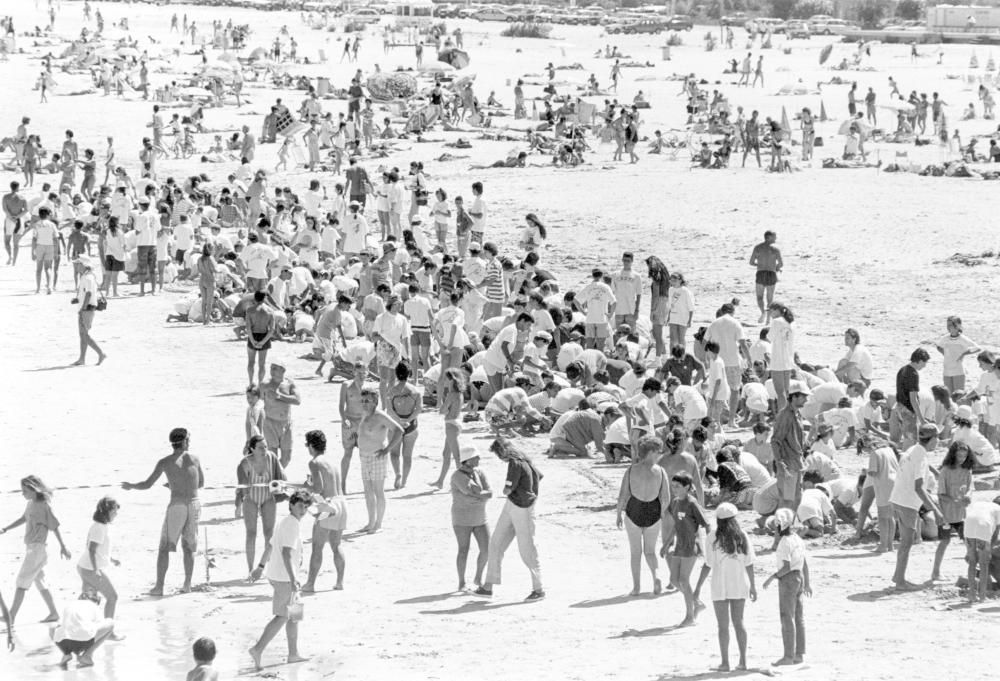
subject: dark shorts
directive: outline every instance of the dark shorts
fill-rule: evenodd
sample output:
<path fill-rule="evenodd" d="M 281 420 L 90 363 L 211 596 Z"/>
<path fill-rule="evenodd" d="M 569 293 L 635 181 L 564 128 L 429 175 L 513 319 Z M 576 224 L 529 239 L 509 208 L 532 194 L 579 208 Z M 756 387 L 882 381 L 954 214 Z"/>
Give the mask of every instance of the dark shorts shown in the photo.
<path fill-rule="evenodd" d="M 106 271 L 113 272 L 119 272 L 124 270 L 125 264 L 123 261 L 116 260 L 113 256 L 107 255 L 105 258 L 105 263 L 104 263 Z"/>
<path fill-rule="evenodd" d="M 849 103 L 848 106 L 849 110 L 849 114 L 853 116 L 857 113 L 857 108 L 855 103 Z"/>
<path fill-rule="evenodd" d="M 351 195 L 349 199 L 350 202 L 356 201 L 364 208 L 366 205 L 367 198 L 367 194 L 363 194 L 361 195 Z"/>
<path fill-rule="evenodd" d="M 413 329 L 411 337 L 411 343 L 413 347 L 424 347 L 431 348 L 431 335 L 429 330 L 423 330 Z"/>
<path fill-rule="evenodd" d="M 268 351 L 271 347 L 271 342 L 269 339 L 262 347 L 258 348 L 252 345 L 250 339 L 259 344 L 267 335 L 267 331 L 262 333 L 251 333 L 248 339 L 248 348 L 257 351 Z"/>
<path fill-rule="evenodd" d="M 137 246 L 137 253 L 138 258 L 137 267 L 137 274 L 145 274 L 155 271 L 157 262 L 156 255 L 156 246 Z"/>
<path fill-rule="evenodd" d="M 175 256 L 175 260 L 178 265 L 183 265 L 185 257 L 186 251 L 185 249 L 177 249 Z"/>
<path fill-rule="evenodd" d="M 964 522 L 956 522 L 952 523 L 947 523 L 938 527 L 938 538 L 941 539 L 950 538 L 953 529 L 956 533 L 960 540 L 964 540 Z"/>
<path fill-rule="evenodd" d="M 763 270 L 758 270 L 756 273 L 756 284 L 758 285 L 767 287 L 776 285 L 778 280 L 777 273 L 773 271 Z"/>
<path fill-rule="evenodd" d="M 64 655 L 83 655 L 94 643 L 94 639 L 92 638 L 86 641 L 79 641 L 68 639 L 56 642 L 56 645 Z"/>

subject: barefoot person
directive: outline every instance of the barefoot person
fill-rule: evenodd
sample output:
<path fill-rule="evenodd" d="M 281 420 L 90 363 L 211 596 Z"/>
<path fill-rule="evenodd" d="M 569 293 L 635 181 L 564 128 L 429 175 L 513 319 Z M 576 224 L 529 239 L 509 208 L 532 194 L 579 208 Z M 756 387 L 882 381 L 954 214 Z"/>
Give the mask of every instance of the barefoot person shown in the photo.
<path fill-rule="evenodd" d="M 906 572 L 910 551 L 916 539 L 921 523 L 919 512 L 922 505 L 934 513 L 939 528 L 944 522 L 944 517 L 937 504 L 924 487 L 929 474 L 929 468 L 927 458 L 929 452 L 935 449 L 938 439 L 938 431 L 936 426 L 925 423 L 918 428 L 918 442 L 907 450 L 901 457 L 890 500 L 899 533 L 900 541 L 897 548 L 896 565 L 893 581 L 895 588 L 900 591 L 914 590 L 920 588 L 906 580 Z"/>
<path fill-rule="evenodd" d="M 708 534 L 705 553 L 705 563 L 702 568 L 694 594 L 695 601 L 700 601 L 700 592 L 707 576 L 711 573 L 711 595 L 718 625 L 718 637 L 722 664 L 712 670 L 725 672 L 730 671 L 729 654 L 729 623 L 731 619 L 736 636 L 739 653 L 739 662 L 736 669 L 742 671 L 746 670 L 747 632 L 744 623 L 744 611 L 746 600 L 756 601 L 757 595 L 753 568 L 755 556 L 753 546 L 737 522 L 737 508 L 731 503 L 722 503 L 715 509 L 716 529 Z"/>
<path fill-rule="evenodd" d="M 54 631 L 52 636 L 57 648 L 64 654 L 58 665 L 64 670 L 68 669 L 68 664 L 76 655 L 78 668 L 94 667 L 93 653 L 113 635 L 114 622 L 99 610 L 100 595 L 93 589 L 85 588 L 78 600 L 68 603 L 63 612 L 63 616 L 59 626 Z"/>
<path fill-rule="evenodd" d="M 516 538 L 520 555 L 531 574 L 532 589 L 525 601 L 535 601 L 544 599 L 546 595 L 542 585 L 540 563 L 535 540 L 535 504 L 538 497 L 539 483 L 542 476 L 530 459 L 505 438 L 496 438 L 489 448 L 499 459 L 507 464 L 507 475 L 503 492 L 507 499 L 490 540 L 489 555 L 485 582 L 474 593 L 481 596 L 492 597 L 494 584 L 501 584 L 501 570 L 504 554 L 512 541 Z"/>
<path fill-rule="evenodd" d="M 0 534 L 4 534 L 13 529 L 25 524 L 25 553 L 21 568 L 16 579 L 16 588 L 9 614 L 9 628 L 12 629 L 27 590 L 34 584 L 38 589 L 49 610 L 49 615 L 41 622 L 45 623 L 59 621 L 53 598 L 46 584 L 44 568 L 48 559 L 46 547 L 47 538 L 50 531 L 54 534 L 60 545 L 60 555 L 68 560 L 71 556 L 64 543 L 59 530 L 60 523 L 52 511 L 51 504 L 52 492 L 37 476 L 31 475 L 21 480 L 21 492 L 27 503 L 22 516 L 15 521 L 0 530 Z"/>
<path fill-rule="evenodd" d="M 354 379 L 351 383 L 341 384 L 339 400 L 339 412 L 341 420 L 341 430 L 344 452 L 341 462 L 341 492 L 346 495 L 346 481 L 353 452 L 358 444 L 358 425 L 364 413 L 361 401 L 361 396 L 368 373 L 365 363 L 358 362 L 353 365 Z"/>
<path fill-rule="evenodd" d="M 291 664 L 306 661 L 297 651 L 299 621 L 290 617 L 289 609 L 299 589 L 298 573 L 300 569 L 303 546 L 300 534 L 300 522 L 311 502 L 309 492 L 297 491 L 289 498 L 289 514 L 279 524 L 258 565 L 250 575 L 253 582 L 265 575 L 273 587 L 272 609 L 273 617 L 266 626 L 259 639 L 249 650 L 257 672 L 262 669 L 261 660 L 264 650 L 281 629 L 285 628 L 288 646 L 287 664 Z"/>
<path fill-rule="evenodd" d="M 94 349 L 98 354 L 98 366 L 105 360 L 106 355 L 90 334 L 100 295 L 96 278 L 93 269 L 93 262 L 88 255 L 80 255 L 77 260 L 81 267 L 82 271 L 78 284 L 76 299 L 79 306 L 77 311 L 80 354 L 78 360 L 71 366 L 81 366 L 85 364 L 88 347 Z"/>
<path fill-rule="evenodd" d="M 267 382 L 261 382 L 259 387 L 264 406 L 263 434 L 267 444 L 267 449 L 279 456 L 281 467 L 286 468 L 290 462 L 292 451 L 292 431 L 291 406 L 301 404 L 301 399 L 294 382 L 290 379 L 285 378 L 286 368 L 282 363 L 272 362 L 270 366 L 270 376 Z"/>
<path fill-rule="evenodd" d="M 113 620 L 115 616 L 118 594 L 108 574 L 112 565 L 117 567 L 120 563 L 111 556 L 110 524 L 116 519 L 120 506 L 115 499 L 105 496 L 98 502 L 93 517 L 93 523 L 87 535 L 86 547 L 77 565 L 77 570 L 81 578 L 83 591 L 91 589 L 97 592 L 105 598 L 104 617 Z"/>
<path fill-rule="evenodd" d="M 388 414 L 403 426 L 403 436 L 400 445 L 391 451 L 390 458 L 395 477 L 394 489 L 401 489 L 405 487 L 410 473 L 414 448 L 418 433 L 418 418 L 421 411 L 422 395 L 409 381 L 411 374 L 410 363 L 401 360 L 395 368 L 395 383 L 388 389 L 386 407 Z"/>
<path fill-rule="evenodd" d="M 646 435 L 638 440 L 636 461 L 627 469 L 622 481 L 617 507 L 616 525 L 620 530 L 623 525 L 622 514 L 626 515 L 624 525 L 628 536 L 630 551 L 630 566 L 633 583 L 631 595 L 638 595 L 641 590 L 641 560 L 645 558 L 653 579 L 653 594 L 659 594 L 662 590 L 662 584 L 658 574 L 658 559 L 656 551 L 656 543 L 660 533 L 661 522 L 667 513 L 670 500 L 670 486 L 665 472 L 656 462 L 662 449 L 662 443 L 656 435 Z"/>
<path fill-rule="evenodd" d="M 267 449 L 266 442 L 262 435 L 253 435 L 248 439 L 244 452 L 244 457 L 237 466 L 236 517 L 243 516 L 245 528 L 245 548 L 248 574 L 252 571 L 256 554 L 256 545 L 258 516 L 261 521 L 265 545 L 270 541 L 276 521 L 276 502 L 270 486 L 275 481 L 285 481 L 285 473 L 277 457 Z"/>
<path fill-rule="evenodd" d="M 388 454 L 402 442 L 403 428 L 384 411 L 378 407 L 378 391 L 370 388 L 363 388 L 361 394 L 363 413 L 358 425 L 358 446 L 365 500 L 368 513 L 368 524 L 361 530 L 370 534 L 377 532 L 381 527 L 386 508 L 384 489 Z"/>
<path fill-rule="evenodd" d="M 472 536 L 477 540 L 478 552 L 474 582 L 478 588 L 482 583 L 483 573 L 487 565 L 490 534 L 487 522 L 486 509 L 487 500 L 492 497 L 492 491 L 485 474 L 478 466 L 480 459 L 479 451 L 475 446 L 461 447 L 459 468 L 452 475 L 450 483 L 452 498 L 451 514 L 453 528 L 458 545 L 456 560 L 459 581 L 458 590 L 463 592 L 466 588 L 466 569 Z"/>
<path fill-rule="evenodd" d="M 776 232 L 769 230 L 764 233 L 764 241 L 754 247 L 749 260 L 750 265 L 756 267 L 756 275 L 755 279 L 757 303 L 761 313 L 759 323 L 765 323 L 767 319 L 767 309 L 773 301 L 775 287 L 778 280 L 778 274 L 783 266 L 780 250 L 774 246 L 777 237 Z"/>
<path fill-rule="evenodd" d="M 311 458 L 308 464 L 309 470 L 308 486 L 319 508 L 319 515 L 313 525 L 312 536 L 312 546 L 307 580 L 301 590 L 306 593 L 314 592 L 316 580 L 322 565 L 324 548 L 328 545 L 331 549 L 337 576 L 334 590 L 342 590 L 345 568 L 345 560 L 341 544 L 343 532 L 346 528 L 347 518 L 347 509 L 345 501 L 341 494 L 342 488 L 339 470 L 325 457 L 327 442 L 325 434 L 319 430 L 311 430 L 306 433 L 305 438 L 306 447 Z"/>
<path fill-rule="evenodd" d="M 271 346 L 271 342 L 276 330 L 276 323 L 272 312 L 265 303 L 267 295 L 264 291 L 255 291 L 253 295 L 253 301 L 247 308 L 245 313 L 247 334 L 247 350 L 248 362 L 247 367 L 248 385 L 254 385 L 254 364 L 257 363 L 258 371 L 258 383 L 263 383 L 268 350 Z"/>
<path fill-rule="evenodd" d="M 783 644 L 783 657 L 772 664 L 777 666 L 801 664 L 805 653 L 805 634 L 802 595 L 812 595 L 804 541 L 792 528 L 795 518 L 794 510 L 787 508 L 781 508 L 774 515 L 778 542 L 775 557 L 779 568 L 762 584 L 765 589 L 776 579 L 779 584 L 779 613 Z"/>
<path fill-rule="evenodd" d="M 170 432 L 169 440 L 173 450 L 171 454 L 159 460 L 150 476 L 143 482 L 136 483 L 122 482 L 124 490 L 149 490 L 163 474 L 166 478 L 171 496 L 166 512 L 159 545 L 156 572 L 156 582 L 149 595 L 162 596 L 170 553 L 175 552 L 179 540 L 182 548 L 185 578 L 182 592 L 190 592 L 194 566 L 194 555 L 197 549 L 197 531 L 201 508 L 198 492 L 204 485 L 204 475 L 198 458 L 189 453 L 190 437 L 186 428 L 175 428 Z"/>
<path fill-rule="evenodd" d="M 695 599 L 690 582 L 690 577 L 695 563 L 701 550 L 698 539 L 699 528 L 709 529 L 704 514 L 698 503 L 691 498 L 692 480 L 691 476 L 685 473 L 678 473 L 670 478 L 670 493 L 671 499 L 663 527 L 663 542 L 661 553 L 667 562 L 671 577 L 671 584 L 684 595 L 686 616 L 678 626 L 683 627 L 693 625 L 698 612 L 704 608 L 703 604 Z"/>

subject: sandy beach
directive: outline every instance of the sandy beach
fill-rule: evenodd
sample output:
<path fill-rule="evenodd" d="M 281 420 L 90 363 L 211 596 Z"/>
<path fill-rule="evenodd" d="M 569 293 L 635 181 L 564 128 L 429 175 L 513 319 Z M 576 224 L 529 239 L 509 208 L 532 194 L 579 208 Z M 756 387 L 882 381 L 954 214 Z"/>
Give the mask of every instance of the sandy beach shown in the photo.
<path fill-rule="evenodd" d="M 445 428 L 437 415 L 422 417 L 410 485 L 389 492 L 385 528 L 373 536 L 356 535 L 366 516 L 356 458 L 349 481 L 346 590 L 337 592 L 328 552 L 316 595 L 307 598 L 299 645 L 308 662 L 285 666 L 283 635 L 264 654 L 265 671 L 256 674 L 246 653 L 270 615 L 270 587 L 245 581 L 243 521 L 233 518 L 234 474 L 242 452 L 246 354 L 228 326 L 163 322 L 192 285 L 174 284 L 162 295 L 137 297 L 133 285 L 98 316 L 93 333 L 109 355 L 104 365 L 69 368 L 77 345 L 71 266 L 64 257 L 55 294 L 36 296 L 27 243 L 20 263 L 0 269 L 0 306 L 7 320 L 0 379 L 9 388 L 0 415 L 8 462 L 0 482 L 0 522 L 9 523 L 23 511 L 17 480 L 31 472 L 58 489 L 53 504 L 74 560 L 59 561 L 50 545 L 49 583 L 59 606 L 79 593 L 75 567 L 97 499 L 111 493 L 123 506 L 113 529 L 122 641 L 102 647 L 94 669 L 60 672 L 38 593 L 29 591 L 16 628 L 17 651 L 0 654 L 5 679 L 179 679 L 191 667 L 190 644 L 201 635 L 215 638 L 221 678 L 255 676 L 300 681 L 319 679 L 506 679 L 522 675 L 554 680 L 713 679 L 718 655 L 714 617 L 705 611 L 694 628 L 674 629 L 684 614 L 680 594 L 652 596 L 647 572 L 642 596 L 629 598 L 628 539 L 615 526 L 614 507 L 625 465 L 545 459 L 546 437 L 522 440 L 542 472 L 538 541 L 548 597 L 540 603 L 522 603 L 531 581 L 514 548 L 506 554 L 504 581 L 489 602 L 456 591 L 449 494 L 427 487 L 438 471 Z M 836 365 L 845 327 L 856 327 L 875 358 L 874 385 L 893 392 L 895 372 L 919 345 L 932 351 L 924 380 L 938 382 L 942 362 L 933 347 L 949 315 L 961 315 L 967 333 L 985 347 L 1000 347 L 987 301 L 999 292 L 991 182 L 860 169 L 823 170 L 820 158 L 839 154 L 844 140 L 835 132 L 846 117 L 846 85 L 824 85 L 820 94 L 780 97 L 773 92 L 790 81 L 813 87 L 837 74 L 887 98 L 886 77 L 893 75 L 902 91 L 939 92 L 963 137 L 995 131 L 997 121 L 956 122 L 978 87 L 967 82 L 972 47 L 947 45 L 941 66 L 934 46 L 912 64 L 907 45 L 876 45 L 865 72 L 838 72 L 819 65 L 818 52 L 831 38 L 790 41 L 765 52 L 766 89 L 735 88 L 736 75 L 722 73 L 729 59 L 743 57 L 745 32 L 737 31 L 736 49 L 705 52 L 701 39 L 712 27 L 696 26 L 666 62 L 661 59 L 662 36 L 605 36 L 599 27 L 556 26 L 551 40 L 500 38 L 502 24 L 448 21 L 462 27 L 480 100 L 492 90 L 510 106 L 513 82 L 529 73 L 542 83 L 544 65 L 581 63 L 584 70 L 559 70 L 557 80 L 582 85 L 591 72 L 606 84 L 612 62 L 592 55 L 609 43 L 651 68 L 626 68 L 617 100 L 627 103 L 641 89 L 653 107 L 643 112 L 642 136 L 673 130 L 685 140 L 682 83 L 669 77 L 694 72 L 746 110 L 774 117 L 823 103 L 832 120 L 816 127 L 826 144 L 800 173 L 772 174 L 753 169 L 691 170 L 686 149 L 673 160 L 644 154 L 637 165 L 611 162 L 613 145 L 592 140 L 586 166 L 557 170 L 546 156 L 529 155 L 529 168 L 469 171 L 527 143 L 479 141 L 477 131 L 427 134 L 433 140 L 471 139 L 468 151 L 412 141 L 388 159 L 361 159 L 366 168 L 423 161 L 431 186 L 468 194 L 471 181 L 482 180 L 491 210 L 490 237 L 504 251 L 515 251 L 524 213 L 537 212 L 551 229 L 541 261 L 570 290 L 585 283 L 593 266 L 616 267 L 622 250 L 657 256 L 685 276 L 697 302 L 693 328 L 708 324 L 716 307 L 737 295 L 738 315 L 753 338 L 758 330 L 749 253 L 765 229 L 776 229 L 785 265 L 777 296 L 796 311 L 797 349 L 805 362 Z M 805 665 L 774 672 L 769 664 L 782 655 L 776 589 L 764 590 L 747 611 L 750 671 L 739 678 L 937 680 L 947 668 L 955 678 L 987 678 L 978 641 L 1000 634 L 996 601 L 965 608 L 953 580 L 965 573 L 964 550 L 954 542 L 941 569 L 948 580 L 907 595 L 888 592 L 895 558 L 873 553 L 874 543 L 844 543 L 853 534 L 843 527 L 837 535 L 808 543 L 814 596 L 805 603 L 809 646 Z M 90 86 L 89 75 L 55 73 L 57 86 L 42 105 L 32 87 L 47 48 L 19 35 L 19 53 L 0 65 L 8 96 L 0 111 L 3 137 L 26 115 L 51 151 L 70 127 L 81 145 L 102 153 L 105 136 L 114 134 L 120 160 L 138 177 L 138 140 L 147 133 L 151 101 L 66 93 Z M 296 12 L 269 13 L 178 5 L 162 7 L 94 2 L 110 25 L 127 14 L 133 35 L 154 52 L 178 44 L 168 31 L 170 14 L 184 12 L 206 29 L 215 18 L 251 25 L 248 49 L 270 45 L 284 23 L 312 61 L 322 48 L 330 62 L 299 69 L 345 88 L 357 68 L 413 66 L 412 47 L 384 55 L 380 34 L 365 35 L 358 64 L 338 63 L 343 33 L 310 30 Z M 207 476 L 193 594 L 180 594 L 180 554 L 173 554 L 165 599 L 143 596 L 153 582 L 157 540 L 168 490 L 122 491 L 118 483 L 143 479 L 169 450 L 167 433 L 185 426 Z M 340 458 L 339 387 L 315 377 L 308 344 L 276 343 L 271 357 L 284 359 L 303 399 L 293 414 L 295 442 L 288 478 L 301 483 L 307 475 L 304 433 L 316 427 L 328 433 L 331 458 Z M 305 93 L 246 83 L 244 106 L 206 109 L 206 125 L 227 137 L 244 124 L 259 132 L 262 117 L 277 96 L 296 109 Z M 313 175 L 332 187 L 333 174 L 298 170 L 271 175 L 279 145 L 260 145 L 254 165 L 268 169 L 271 183 L 303 190 Z M 7 599 L 25 548 L 16 532 L 0 538 L 0 588 Z M 939 146 L 876 145 L 878 160 L 934 163 L 945 157 Z M 196 158 L 160 162 L 160 177 L 205 174 L 220 182 L 237 164 L 199 164 Z M 199 61 L 184 44 L 181 58 L 153 61 L 149 81 L 157 87 Z M 68 39 L 82 26 L 82 2 L 63 2 L 55 32 Z M 5 5 L 20 32 L 45 20 L 31 0 Z M 936 541 L 913 547 L 910 579 L 928 579 Z M 469 426 L 463 439 L 485 450 L 492 438 L 481 422 Z M 837 460 L 846 475 L 858 475 L 865 459 L 842 449 Z M 481 465 L 494 486 L 502 486 L 504 466 L 487 454 Z M 775 566 L 769 552 L 756 562 L 757 587 Z M 828 66 L 857 48 L 837 43 Z M 750 534 L 758 553 L 772 538 Z M 445 150 L 469 157 L 437 163 Z M 0 171 L 3 189 L 20 174 Z M 324 100 L 326 110 L 343 111 L 344 102 Z M 488 506 L 493 522 L 502 502 Z M 970 262 L 953 254 L 984 255 Z M 977 48 L 980 65 L 991 55 Z"/>

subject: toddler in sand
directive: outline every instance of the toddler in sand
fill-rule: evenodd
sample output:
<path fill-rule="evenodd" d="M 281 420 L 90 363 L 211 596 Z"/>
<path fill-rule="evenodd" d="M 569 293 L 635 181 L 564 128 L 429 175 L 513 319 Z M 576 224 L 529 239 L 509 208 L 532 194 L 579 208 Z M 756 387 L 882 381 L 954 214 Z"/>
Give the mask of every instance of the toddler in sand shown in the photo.
<path fill-rule="evenodd" d="M 212 667 L 216 654 L 216 647 L 214 641 L 206 636 L 195 641 L 193 645 L 193 655 L 196 665 L 193 669 L 189 671 L 186 677 L 186 681 L 218 681 L 218 672 Z"/>

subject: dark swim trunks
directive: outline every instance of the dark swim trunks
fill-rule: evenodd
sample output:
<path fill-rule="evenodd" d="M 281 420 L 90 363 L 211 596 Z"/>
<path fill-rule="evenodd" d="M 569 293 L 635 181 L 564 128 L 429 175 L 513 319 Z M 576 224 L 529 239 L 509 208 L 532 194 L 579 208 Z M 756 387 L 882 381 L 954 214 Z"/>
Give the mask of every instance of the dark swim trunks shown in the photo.
<path fill-rule="evenodd" d="M 756 271 L 756 284 L 763 286 L 775 286 L 778 280 L 777 273 L 773 271 L 763 270 Z"/>
<path fill-rule="evenodd" d="M 268 340 L 263 346 L 258 348 L 251 344 L 250 340 L 248 338 L 248 348 L 259 351 L 265 351 L 271 349 L 271 340 Z M 250 335 L 254 343 L 260 343 L 267 335 L 267 331 L 262 333 L 251 333 Z"/>

